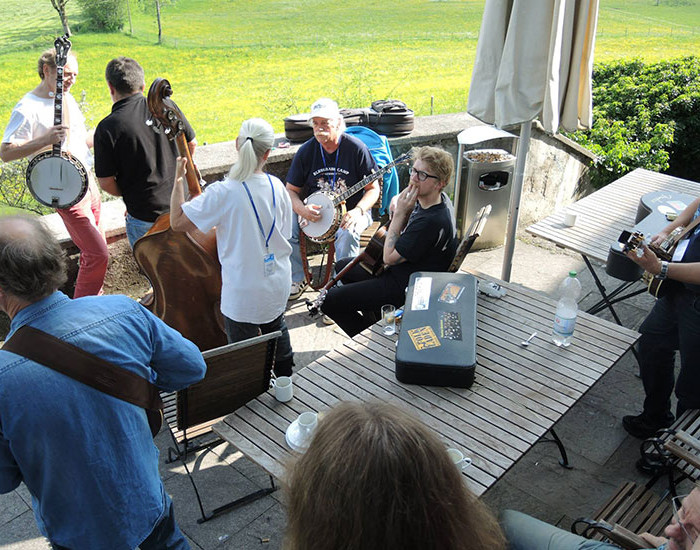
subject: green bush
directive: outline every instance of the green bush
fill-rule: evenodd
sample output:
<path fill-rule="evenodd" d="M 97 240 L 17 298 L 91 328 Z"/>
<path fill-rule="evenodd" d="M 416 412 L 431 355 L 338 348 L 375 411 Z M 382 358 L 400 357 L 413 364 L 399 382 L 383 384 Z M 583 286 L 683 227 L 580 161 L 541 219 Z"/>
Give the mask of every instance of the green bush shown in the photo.
<path fill-rule="evenodd" d="M 53 212 L 53 209 L 44 206 L 37 202 L 30 193 L 26 184 L 25 176 L 28 160 L 24 159 L 22 160 L 0 164 L 0 204 L 11 207 L 34 212 L 40 214 L 47 214 Z"/>
<path fill-rule="evenodd" d="M 85 20 L 85 24 L 80 26 L 81 30 L 90 31 L 114 32 L 122 29 L 126 21 L 126 8 L 124 0 L 78 0 L 79 5 L 81 6 L 82 14 Z"/>
<path fill-rule="evenodd" d="M 572 133 L 570 137 L 600 157 L 591 176 L 591 181 L 598 188 L 638 167 L 664 172 L 684 178 L 696 180 L 700 177 L 694 163 L 700 159 L 700 58 L 692 56 L 646 65 L 638 60 L 616 62 L 596 65 L 593 74 L 593 128 L 589 131 Z"/>

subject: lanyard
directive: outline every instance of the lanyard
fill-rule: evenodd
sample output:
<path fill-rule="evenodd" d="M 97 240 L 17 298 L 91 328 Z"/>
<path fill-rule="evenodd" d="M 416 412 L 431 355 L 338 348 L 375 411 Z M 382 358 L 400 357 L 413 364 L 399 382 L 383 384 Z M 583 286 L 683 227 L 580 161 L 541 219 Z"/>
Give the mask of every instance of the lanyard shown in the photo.
<path fill-rule="evenodd" d="M 337 174 L 338 157 L 339 155 L 340 141 L 336 150 L 335 161 L 333 180 L 331 184 L 331 191 L 335 191 L 335 186 Z M 319 142 L 319 147 L 324 165 L 324 169 L 328 169 L 327 168 L 324 150 L 321 144 Z"/>
<path fill-rule="evenodd" d="M 270 183 L 272 193 L 273 215 L 272 225 L 266 238 L 265 233 L 259 215 L 248 187 L 245 181 L 241 182 L 246 191 L 253 209 L 261 235 L 265 241 L 265 246 L 266 250 L 269 250 L 269 242 L 276 223 L 276 203 L 274 187 L 269 174 L 266 175 Z"/>

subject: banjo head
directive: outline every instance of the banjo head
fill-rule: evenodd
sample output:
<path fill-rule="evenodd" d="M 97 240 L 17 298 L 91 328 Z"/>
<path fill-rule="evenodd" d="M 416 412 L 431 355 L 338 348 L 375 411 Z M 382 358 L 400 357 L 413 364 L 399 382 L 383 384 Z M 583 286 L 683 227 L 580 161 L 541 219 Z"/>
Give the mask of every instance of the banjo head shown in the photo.
<path fill-rule="evenodd" d="M 29 164 L 26 175 L 26 182 L 31 193 L 37 201 L 46 206 L 57 208 L 67 208 L 77 203 L 86 195 L 88 187 L 87 173 L 81 163 L 76 159 L 65 156 L 56 156 L 51 151 L 36 156 Z"/>
<path fill-rule="evenodd" d="M 326 242 L 332 239 L 340 224 L 340 218 L 338 214 L 338 209 L 334 206 L 333 201 L 329 194 L 322 191 L 318 191 L 308 196 L 304 202 L 308 205 L 315 205 L 320 206 L 321 219 L 316 222 L 310 222 L 302 228 L 303 233 L 310 239 L 319 242 Z"/>

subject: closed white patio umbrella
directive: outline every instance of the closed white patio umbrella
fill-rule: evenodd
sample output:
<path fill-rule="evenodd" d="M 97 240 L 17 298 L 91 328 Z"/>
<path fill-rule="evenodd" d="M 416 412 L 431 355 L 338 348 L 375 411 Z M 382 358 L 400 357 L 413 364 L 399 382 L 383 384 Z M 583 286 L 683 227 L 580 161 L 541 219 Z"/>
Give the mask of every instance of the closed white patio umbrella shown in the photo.
<path fill-rule="evenodd" d="M 529 146 L 532 121 L 538 118 L 547 132 L 554 133 L 560 129 L 571 130 L 590 128 L 592 115 L 591 76 L 599 0 L 486 0 L 468 100 L 468 112 L 483 121 L 499 128 L 520 125 L 520 136 L 510 204 L 502 276 L 503 280 L 509 281 L 516 233 L 526 158 Z"/>

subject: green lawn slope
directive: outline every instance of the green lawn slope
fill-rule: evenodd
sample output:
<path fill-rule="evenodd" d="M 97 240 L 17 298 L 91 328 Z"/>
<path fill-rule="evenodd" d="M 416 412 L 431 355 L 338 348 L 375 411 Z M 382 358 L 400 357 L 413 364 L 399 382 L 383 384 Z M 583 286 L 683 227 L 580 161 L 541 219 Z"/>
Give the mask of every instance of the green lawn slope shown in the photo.
<path fill-rule="evenodd" d="M 243 119 L 258 115 L 270 121 L 277 131 L 283 131 L 283 117 L 305 110 L 318 96 L 330 96 L 346 107 L 368 106 L 374 99 L 391 97 L 403 100 L 420 115 L 451 112 L 465 110 L 484 0 L 403 0 L 397 3 L 378 0 L 348 0 L 340 3 L 315 0 L 178 0 L 163 7 L 163 43 L 158 46 L 155 14 L 138 9 L 136 0 L 131 0 L 133 35 L 126 24 L 124 32 L 104 34 L 87 32 L 76 2 L 69 2 L 69 20 L 75 31 L 73 41 L 81 72 L 73 93 L 79 99 L 83 93 L 92 126 L 108 114 L 111 105 L 103 75 L 106 62 L 118 55 L 134 57 L 145 67 L 147 83 L 157 76 L 168 77 L 174 89 L 173 97 L 194 126 L 200 143 L 233 139 Z M 596 46 L 596 62 L 636 56 L 648 61 L 700 52 L 700 9 L 695 2 L 643 0 L 602 0 Z M 3 128 L 17 99 L 36 84 L 35 64 L 39 53 L 61 32 L 60 20 L 48 1 L 4 0 L 0 1 L 0 124 Z"/>

